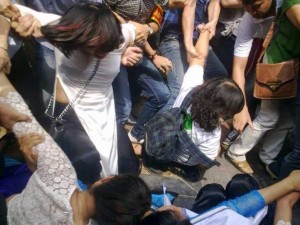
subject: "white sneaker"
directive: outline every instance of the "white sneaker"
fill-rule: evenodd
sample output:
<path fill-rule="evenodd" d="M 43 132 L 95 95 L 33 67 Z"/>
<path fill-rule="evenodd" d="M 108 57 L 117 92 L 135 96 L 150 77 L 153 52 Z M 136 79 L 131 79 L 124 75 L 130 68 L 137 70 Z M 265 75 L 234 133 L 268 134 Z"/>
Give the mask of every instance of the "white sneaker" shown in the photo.
<path fill-rule="evenodd" d="M 132 136 L 131 132 L 128 132 L 128 136 L 131 142 L 137 144 L 143 144 L 144 143 L 144 139 L 138 140 L 134 137 Z"/>

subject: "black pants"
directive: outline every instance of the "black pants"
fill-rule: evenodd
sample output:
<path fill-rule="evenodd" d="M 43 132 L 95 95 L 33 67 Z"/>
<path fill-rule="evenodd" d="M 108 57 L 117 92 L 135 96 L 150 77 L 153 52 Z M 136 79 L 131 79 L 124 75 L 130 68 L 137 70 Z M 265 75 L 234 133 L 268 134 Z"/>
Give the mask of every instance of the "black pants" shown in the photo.
<path fill-rule="evenodd" d="M 254 178 L 247 174 L 236 174 L 227 185 L 225 189 L 219 184 L 213 183 L 215 184 L 208 184 L 201 188 L 196 197 L 195 202 L 192 207 L 192 211 L 200 214 L 206 211 L 224 201 L 238 197 L 248 193 L 253 190 L 259 190 L 259 184 Z M 271 204 L 269 207 L 268 212 L 264 219 L 260 223 L 260 225 L 269 225 L 273 224 L 273 221 L 275 209 L 275 204 Z"/>
<path fill-rule="evenodd" d="M 0 224 L 3 225 L 7 225 L 7 210 L 6 201 L 4 197 L 0 194 Z"/>
<path fill-rule="evenodd" d="M 225 189 L 219 184 L 214 183 L 205 185 L 198 193 L 192 208 L 192 212 L 193 211 L 199 214 L 213 207 L 226 200 L 241 196 L 251 191 L 259 188 L 259 184 L 254 178 L 247 174 L 236 174 L 227 185 Z"/>
<path fill-rule="evenodd" d="M 67 112 L 63 117 L 63 132 L 56 137 L 55 140 L 66 154 L 72 163 L 76 171 L 78 178 L 85 184 L 89 185 L 100 179 L 100 173 L 102 169 L 100 162 L 100 156 L 96 148 L 88 136 L 81 124 L 74 110 L 70 107 Z M 128 137 L 123 126 L 119 125 L 117 128 L 118 144 L 118 166 L 120 175 L 121 173 L 139 174 L 139 160 L 135 155 Z M 59 115 L 66 106 L 65 104 L 57 103 L 56 101 L 55 108 L 55 115 Z"/>

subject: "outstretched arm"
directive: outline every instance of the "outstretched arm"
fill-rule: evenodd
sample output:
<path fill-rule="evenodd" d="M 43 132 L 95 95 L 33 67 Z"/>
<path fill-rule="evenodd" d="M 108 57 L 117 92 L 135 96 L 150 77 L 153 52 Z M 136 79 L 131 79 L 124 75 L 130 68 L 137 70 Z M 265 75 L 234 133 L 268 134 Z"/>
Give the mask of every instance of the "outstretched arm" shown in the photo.
<path fill-rule="evenodd" d="M 287 225 L 287 221 L 291 223 L 292 219 L 292 211 L 293 207 L 300 198 L 300 192 L 293 192 L 277 200 L 276 204 L 276 208 L 274 221 L 274 225 L 277 225 L 279 221 L 284 221 Z"/>
<path fill-rule="evenodd" d="M 193 57 L 197 57 L 197 53 L 195 48 L 193 44 L 193 40 L 194 22 L 196 6 L 196 0 L 190 0 L 186 6 L 184 7 L 182 15 L 182 28 L 184 36 L 184 43 L 187 54 L 187 58 L 189 62 Z"/>
<path fill-rule="evenodd" d="M 267 205 L 293 192 L 300 192 L 300 170 L 295 170 L 286 178 L 272 185 L 265 188 L 259 190 L 260 193 L 264 199 Z"/>
<path fill-rule="evenodd" d="M 10 59 L 8 53 L 8 34 L 10 30 L 10 23 L 8 19 L 3 16 L 0 15 L 0 28 L 1 26 L 0 33 L 0 71 L 5 72 L 3 73 L 8 74 L 10 71 L 11 66 Z"/>
<path fill-rule="evenodd" d="M 198 56 L 191 59 L 190 62 L 190 66 L 193 65 L 200 65 L 203 67 L 204 67 L 208 53 L 209 39 L 210 34 L 209 31 L 204 29 L 204 30 L 201 31 L 199 37 L 195 46 L 195 48 L 198 54 Z"/>
<path fill-rule="evenodd" d="M 33 150 L 37 152 L 37 169 L 32 178 L 29 182 L 34 182 L 38 179 L 45 177 L 49 174 L 49 170 L 53 172 L 53 179 L 46 179 L 42 181 L 47 187 L 49 191 L 55 191 L 54 183 L 63 183 L 68 184 L 69 188 L 61 187 L 62 196 L 67 196 L 71 194 L 75 190 L 76 186 L 76 180 L 77 180 L 75 171 L 66 155 L 64 153 L 47 132 L 45 132 L 32 115 L 25 102 L 20 95 L 19 95 L 3 73 L 0 73 L 0 103 L 7 105 L 12 108 L 16 110 L 25 114 L 31 118 L 31 122 L 16 122 L 13 127 L 13 131 L 18 138 L 24 135 L 35 133 L 43 135 L 45 138 L 44 142 L 33 147 Z M 55 177 L 60 177 L 59 182 L 54 180 Z"/>

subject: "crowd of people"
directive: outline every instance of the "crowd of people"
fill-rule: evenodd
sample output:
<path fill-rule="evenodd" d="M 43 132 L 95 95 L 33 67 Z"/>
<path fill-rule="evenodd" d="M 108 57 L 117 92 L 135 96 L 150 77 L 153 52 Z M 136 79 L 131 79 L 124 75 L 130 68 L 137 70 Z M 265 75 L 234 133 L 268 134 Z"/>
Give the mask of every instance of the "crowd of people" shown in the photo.
<path fill-rule="evenodd" d="M 300 0 L 294 0 L 192 0 L 68 1 L 64 0 L 20 1 L 0 0 L 0 125 L 7 130 L 0 143 L 0 186 L 1 224 L 108 224 L 112 225 L 151 224 L 266 224 L 264 218 L 269 214 L 267 204 L 277 201 L 275 215 L 272 222 L 277 225 L 290 224 L 292 219 L 292 208 L 300 197 L 300 78 L 296 96 L 288 99 L 254 99 L 255 68 L 260 50 L 258 46 L 266 37 L 269 30 L 275 24 L 272 38 L 261 61 L 268 64 L 282 63 L 295 59 L 295 72 L 299 75 L 300 41 Z M 199 181 L 201 172 L 216 164 L 216 157 L 224 152 L 227 160 L 244 174 L 233 178 L 224 190 L 219 184 L 205 186 L 200 191 L 191 210 L 171 206 L 163 207 L 156 212 L 151 212 L 150 190 L 139 176 L 143 164 L 149 172 L 157 174 L 168 169 L 190 182 Z M 14 76 L 12 59 L 22 46 L 28 46 L 31 50 L 31 71 L 36 79 L 28 81 L 37 87 L 35 96 L 21 96 L 15 89 L 22 81 L 7 79 Z M 259 185 L 249 174 L 254 173 L 245 155 L 260 142 L 259 158 L 272 178 L 277 179 L 273 185 L 260 189 Z M 294 138 L 291 151 L 284 156 L 281 151 L 287 136 L 292 131 Z M 224 123 L 231 123 L 233 127 L 227 138 L 227 148 L 222 150 L 223 137 L 227 135 L 222 128 Z M 37 109 L 27 107 L 31 101 L 36 101 Z M 124 126 L 129 123 L 133 126 L 128 132 Z M 231 132 L 237 133 L 238 138 L 231 138 Z M 135 105 L 140 105 L 139 110 L 134 110 Z M 18 145 L 12 147 L 9 140 Z M 8 173 L 8 165 L 14 165 Z"/>

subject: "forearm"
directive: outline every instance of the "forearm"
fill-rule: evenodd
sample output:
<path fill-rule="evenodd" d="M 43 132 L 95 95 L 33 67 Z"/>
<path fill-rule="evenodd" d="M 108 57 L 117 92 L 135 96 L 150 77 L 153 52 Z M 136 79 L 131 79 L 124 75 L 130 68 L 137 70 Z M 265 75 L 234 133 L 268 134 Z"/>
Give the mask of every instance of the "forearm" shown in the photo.
<path fill-rule="evenodd" d="M 225 206 L 243 216 L 248 217 L 254 216 L 259 210 L 263 209 L 266 205 L 266 203 L 262 195 L 258 191 L 254 190 L 240 197 L 236 197 L 236 198 L 225 201 L 218 205 L 219 206 Z"/>
<path fill-rule="evenodd" d="M 220 3 L 223 8 L 240 8 L 244 7 L 242 5 L 242 1 L 236 0 L 220 0 Z"/>
<path fill-rule="evenodd" d="M 145 53 L 149 56 L 153 55 L 153 54 L 157 52 L 151 47 L 151 46 L 148 41 L 146 41 L 144 46 L 142 48 Z"/>
<path fill-rule="evenodd" d="M 204 67 L 206 59 L 208 54 L 209 38 L 209 31 L 205 30 L 204 31 L 200 33 L 199 37 L 196 43 L 195 48 L 198 54 L 198 57 L 192 58 L 190 64 L 191 65 L 200 65 L 203 67 Z"/>
<path fill-rule="evenodd" d="M 0 48 L 7 49 L 8 49 L 8 36 L 10 29 L 10 22 L 4 17 L 0 15 L 0 28 L 1 26 L 0 33 Z"/>
<path fill-rule="evenodd" d="M 242 91 L 245 97 L 245 70 L 248 59 L 247 57 L 240 57 L 234 56 L 233 63 L 233 68 L 232 79 L 235 81 Z"/>
<path fill-rule="evenodd" d="M 196 4 L 196 0 L 190 0 L 188 4 L 184 7 L 182 17 L 182 28 L 184 36 L 184 42 L 186 49 L 191 48 L 189 47 L 193 46 L 193 39 L 194 23 Z"/>
<path fill-rule="evenodd" d="M 294 191 L 294 189 L 293 184 L 292 186 L 293 181 L 291 181 L 289 177 L 287 178 L 282 180 L 272 185 L 265 188 L 259 190 L 260 193 L 264 199 L 267 205 L 277 200 L 290 193 Z"/>
<path fill-rule="evenodd" d="M 211 0 L 208 7 L 208 22 L 212 22 L 216 24 L 215 25 L 217 24 L 219 18 L 220 12 L 221 9 L 219 0 Z"/>
<path fill-rule="evenodd" d="M 156 34 L 157 33 L 159 29 L 159 25 L 155 22 L 149 22 L 148 25 L 149 26 L 153 29 L 153 34 Z"/>
<path fill-rule="evenodd" d="M 64 161 L 66 166 L 67 163 L 72 171 L 73 169 L 67 157 L 52 138 L 40 125 L 33 116 L 31 112 L 25 102 L 8 80 L 6 76 L 2 73 L 0 73 L 0 103 L 4 104 L 19 112 L 20 112 L 30 117 L 32 121 L 22 122 L 16 122 L 13 127 L 13 131 L 18 138 L 24 135 L 35 133 L 43 135 L 45 138 L 45 142 L 34 147 L 38 154 L 38 162 L 37 169 L 43 167 L 47 170 L 50 169 L 51 164 L 56 164 L 60 161 Z M 57 168 L 57 171 L 63 170 L 63 168 Z M 53 154 L 55 154 L 55 157 L 49 157 Z M 49 162 L 46 165 L 45 161 Z"/>

